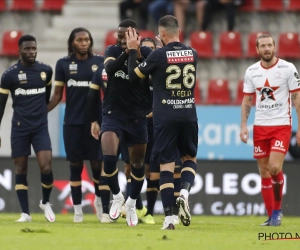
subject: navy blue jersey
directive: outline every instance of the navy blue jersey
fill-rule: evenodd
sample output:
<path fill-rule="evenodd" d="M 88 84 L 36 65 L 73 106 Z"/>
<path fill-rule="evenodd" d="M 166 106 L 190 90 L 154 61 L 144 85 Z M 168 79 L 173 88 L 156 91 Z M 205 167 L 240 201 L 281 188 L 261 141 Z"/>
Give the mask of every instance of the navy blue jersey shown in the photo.
<path fill-rule="evenodd" d="M 150 94 L 148 78 L 133 83 L 129 82 L 127 60 L 120 69 L 112 74 L 107 74 L 108 79 L 106 92 L 105 92 L 103 104 L 103 113 L 109 114 L 112 113 L 118 113 L 128 118 L 141 117 L 145 116 L 151 112 L 152 108 L 152 102 Z M 105 61 L 109 58 L 117 58 L 123 53 L 122 48 L 118 45 L 114 45 L 107 47 L 105 53 Z M 145 59 L 153 51 L 149 48 L 144 46 L 140 48 L 141 54 Z M 141 84 L 140 81 L 144 81 Z"/>
<path fill-rule="evenodd" d="M 170 122 L 175 121 L 197 121 L 194 94 L 194 89 L 196 81 L 197 59 L 197 54 L 195 50 L 179 42 L 172 42 L 165 46 L 152 52 L 146 60 L 138 65 L 138 72 L 135 72 L 142 78 L 150 74 L 151 74 L 153 87 L 153 115 L 154 123 Z"/>
<path fill-rule="evenodd" d="M 52 76 L 53 72 L 50 66 L 41 62 L 37 61 L 31 66 L 23 66 L 20 60 L 17 63 L 11 66 L 8 70 L 3 73 L 1 80 L 1 93 L 8 94 L 10 90 L 12 96 L 14 113 L 12 119 L 12 124 L 29 129 L 35 128 L 45 124 L 47 124 L 47 113 L 48 115 L 46 104 L 46 86 L 51 85 Z"/>
<path fill-rule="evenodd" d="M 56 65 L 55 74 L 55 85 L 60 86 L 66 85 L 66 107 L 64 120 L 64 124 L 69 125 L 83 124 L 87 123 L 88 119 L 86 109 L 87 96 L 92 78 L 98 67 L 104 60 L 103 56 L 95 55 L 89 57 L 85 60 L 78 60 L 74 54 L 71 55 L 58 60 Z"/>

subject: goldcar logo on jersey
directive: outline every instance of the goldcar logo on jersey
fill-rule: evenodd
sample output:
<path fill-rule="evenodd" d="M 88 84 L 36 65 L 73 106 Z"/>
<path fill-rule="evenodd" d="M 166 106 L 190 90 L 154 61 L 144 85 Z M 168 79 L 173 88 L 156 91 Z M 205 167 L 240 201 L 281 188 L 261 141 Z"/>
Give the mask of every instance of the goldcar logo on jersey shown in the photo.
<path fill-rule="evenodd" d="M 192 50 L 180 50 L 176 51 L 166 51 L 166 53 L 167 59 L 169 64 L 183 63 L 190 62 L 194 62 L 194 58 Z"/>
<path fill-rule="evenodd" d="M 19 95 L 33 95 L 38 94 L 45 93 L 46 89 L 44 86 L 43 88 L 29 89 L 26 90 L 24 89 L 19 88 L 15 90 L 15 94 L 16 96 Z"/>
<path fill-rule="evenodd" d="M 91 82 L 87 81 L 76 81 L 72 79 L 71 79 L 67 82 L 67 86 L 69 87 L 73 87 L 71 86 L 76 87 L 89 87 L 89 86 Z"/>

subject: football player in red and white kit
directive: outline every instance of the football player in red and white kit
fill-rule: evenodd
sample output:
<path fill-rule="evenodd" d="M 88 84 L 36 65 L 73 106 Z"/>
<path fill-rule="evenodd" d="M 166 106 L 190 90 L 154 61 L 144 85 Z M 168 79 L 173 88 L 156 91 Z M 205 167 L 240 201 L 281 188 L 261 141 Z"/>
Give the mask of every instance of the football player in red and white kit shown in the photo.
<path fill-rule="evenodd" d="M 296 136 L 298 145 L 300 145 L 300 81 L 297 70 L 293 64 L 284 60 L 280 59 L 275 56 L 276 48 L 274 38 L 266 33 L 257 38 L 256 47 L 257 52 L 261 58 L 260 61 L 252 65 L 246 70 L 243 89 L 244 95 L 241 108 L 241 125 L 240 138 L 242 142 L 247 143 L 249 136 L 249 132 L 247 128 L 247 122 L 252 105 L 253 95 L 256 94 L 256 105 L 255 118 L 253 130 L 254 152 L 254 157 L 257 161 L 261 178 L 261 189 L 262 195 L 269 218 L 262 226 L 277 226 L 281 225 L 282 212 L 281 208 L 284 179 L 282 168 L 285 156 L 288 150 L 292 130 L 291 111 L 291 97 L 294 102 L 298 118 L 298 128 Z"/>

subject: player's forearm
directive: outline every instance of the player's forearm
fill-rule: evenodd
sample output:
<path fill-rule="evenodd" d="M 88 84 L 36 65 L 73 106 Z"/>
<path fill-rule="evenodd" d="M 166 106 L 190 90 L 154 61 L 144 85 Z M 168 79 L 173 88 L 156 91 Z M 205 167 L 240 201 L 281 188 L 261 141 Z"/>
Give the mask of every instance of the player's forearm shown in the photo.
<path fill-rule="evenodd" d="M 241 127 L 246 126 L 247 126 L 248 117 L 249 117 L 251 109 L 252 103 L 252 96 L 247 96 L 245 95 L 242 102 L 241 109 Z"/>
<path fill-rule="evenodd" d="M 49 112 L 56 107 L 61 100 L 62 100 L 63 90 L 64 87 L 62 86 L 55 86 L 55 88 L 53 96 L 52 96 L 50 101 L 47 105 L 47 108 L 48 112 Z"/>
<path fill-rule="evenodd" d="M 87 100 L 87 107 L 88 117 L 90 118 L 90 122 L 94 122 L 98 120 L 99 118 L 99 114 L 98 110 L 100 109 L 101 111 L 102 107 L 102 104 L 100 98 L 99 90 L 92 89 L 90 88 L 88 93 Z"/>
<path fill-rule="evenodd" d="M 106 62 L 105 63 L 105 69 L 107 74 L 110 75 L 115 73 L 119 70 L 121 69 L 128 57 L 128 53 L 124 52 L 115 60 L 109 60 Z"/>
<path fill-rule="evenodd" d="M 292 100 L 293 103 L 297 114 L 298 122 L 298 129 L 300 132 L 300 91 L 296 92 L 294 92 L 291 94 Z"/>
<path fill-rule="evenodd" d="M 8 97 L 8 96 L 9 95 L 5 94 L 0 93 L 0 125 L 4 114 L 6 104 Z"/>
<path fill-rule="evenodd" d="M 131 82 L 135 82 L 141 79 L 139 77 L 135 72 L 135 68 L 137 67 L 136 59 L 137 61 L 137 50 L 131 49 L 130 51 L 129 49 L 128 66 L 128 71 L 129 81 Z"/>

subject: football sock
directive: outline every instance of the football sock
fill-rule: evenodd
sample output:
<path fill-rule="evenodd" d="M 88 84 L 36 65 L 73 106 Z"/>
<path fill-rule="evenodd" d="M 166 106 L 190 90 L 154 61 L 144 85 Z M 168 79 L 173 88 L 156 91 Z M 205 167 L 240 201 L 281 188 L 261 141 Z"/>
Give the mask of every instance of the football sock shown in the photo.
<path fill-rule="evenodd" d="M 126 191 L 126 201 L 128 197 L 129 197 L 131 189 L 131 178 L 129 178 L 128 180 L 127 178 Z"/>
<path fill-rule="evenodd" d="M 141 210 L 143 207 L 142 198 L 141 200 L 141 196 L 140 193 L 137 197 L 136 202 L 136 209 Z"/>
<path fill-rule="evenodd" d="M 274 204 L 274 196 L 272 184 L 272 179 L 270 178 L 262 178 L 261 181 L 261 192 L 265 206 L 268 216 L 269 217 L 271 217 Z"/>
<path fill-rule="evenodd" d="M 42 192 L 43 196 L 42 201 L 43 204 L 47 204 L 45 203 L 49 202 L 49 199 L 53 185 L 53 174 L 52 170 L 49 174 L 45 174 L 41 173 Z"/>
<path fill-rule="evenodd" d="M 141 191 L 144 181 L 145 173 L 145 169 L 144 164 L 142 167 L 138 169 L 132 166 L 131 167 L 131 188 L 130 197 L 133 199 L 137 199 L 137 198 Z"/>
<path fill-rule="evenodd" d="M 272 179 L 272 183 L 274 195 L 274 205 L 273 210 L 281 210 L 282 200 L 282 194 L 284 182 L 284 178 L 283 173 L 281 170 L 277 175 L 271 175 Z"/>
<path fill-rule="evenodd" d="M 181 184 L 181 178 L 174 178 L 174 189 L 173 204 L 173 214 L 178 215 L 178 212 L 176 210 L 178 210 L 179 209 L 176 203 L 176 199 L 178 198 L 180 194 Z M 174 207 L 175 208 L 175 212 L 174 209 Z"/>
<path fill-rule="evenodd" d="M 166 217 L 167 216 L 172 215 L 173 198 L 174 194 L 174 186 L 173 173 L 169 171 L 161 171 L 160 174 L 160 189 L 162 202 Z"/>
<path fill-rule="evenodd" d="M 15 178 L 15 182 L 16 182 L 15 188 L 18 198 L 19 202 L 21 207 L 22 213 L 31 214 L 29 213 L 28 194 L 28 190 L 27 175 L 20 175 L 16 174 Z"/>
<path fill-rule="evenodd" d="M 190 189 L 193 184 L 197 168 L 197 166 L 195 162 L 191 160 L 187 160 L 182 164 L 181 177 L 181 189 L 187 189 L 189 192 L 190 190 Z M 190 185 L 187 185 L 188 184 Z"/>
<path fill-rule="evenodd" d="M 81 180 L 81 175 L 83 168 L 83 166 L 74 166 L 70 165 L 70 178 L 71 194 L 73 202 L 73 205 L 77 205 L 81 204 L 82 200 Z"/>
<path fill-rule="evenodd" d="M 153 216 L 155 203 L 157 199 L 158 192 L 159 186 L 159 180 L 153 180 L 147 179 L 147 187 L 146 191 L 147 205 L 147 214 L 149 214 Z"/>
<path fill-rule="evenodd" d="M 99 190 L 99 181 L 101 173 L 101 169 L 97 170 L 99 169 L 96 170 L 92 168 L 93 181 L 95 190 L 95 195 L 99 197 L 100 197 Z"/>
<path fill-rule="evenodd" d="M 105 176 L 100 176 L 99 191 L 99 195 L 101 198 L 102 205 L 103 209 L 103 213 L 104 213 L 108 214 L 109 212 L 110 194 L 110 189 L 109 187 Z"/>
<path fill-rule="evenodd" d="M 106 177 L 107 182 L 111 191 L 114 195 L 118 194 L 120 191 L 120 189 L 118 181 L 118 170 L 116 166 L 117 164 L 117 160 L 118 160 L 117 156 L 109 155 L 105 155 L 103 156 L 104 166 L 104 170 Z"/>

